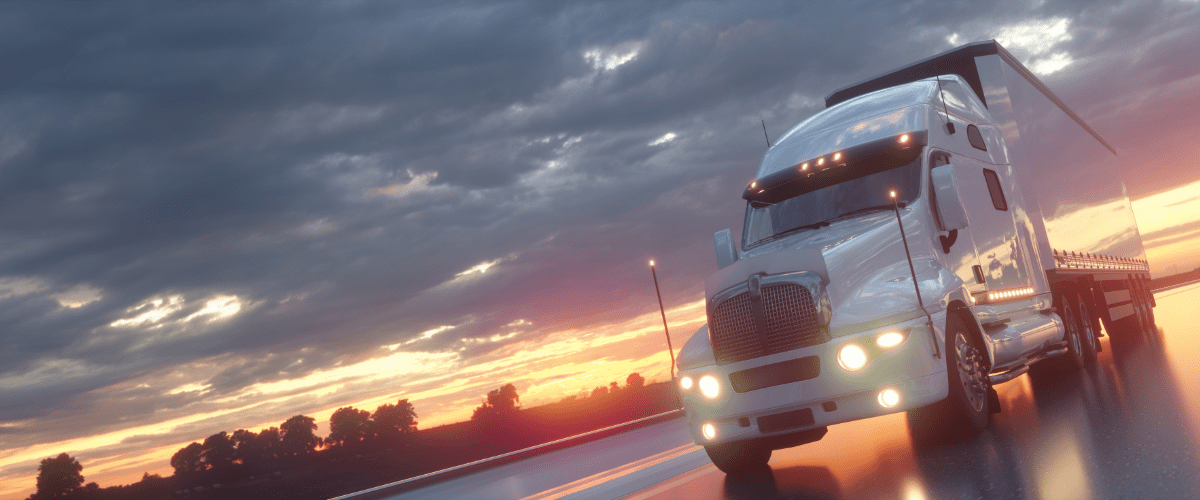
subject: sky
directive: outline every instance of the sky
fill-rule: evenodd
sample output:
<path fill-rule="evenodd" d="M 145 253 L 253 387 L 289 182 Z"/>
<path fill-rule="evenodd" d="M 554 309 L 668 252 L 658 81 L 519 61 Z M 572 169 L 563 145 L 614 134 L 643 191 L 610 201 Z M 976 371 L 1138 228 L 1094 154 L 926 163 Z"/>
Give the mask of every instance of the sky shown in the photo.
<path fill-rule="evenodd" d="M 421 428 L 465 420 L 489 390 L 514 382 L 525 406 L 551 402 L 638 373 L 666 381 L 670 364 L 647 262 L 654 258 L 676 350 L 704 321 L 703 279 L 716 270 L 711 234 L 727 227 L 740 234 L 743 189 L 765 151 L 761 119 L 772 138 L 821 109 L 829 92 L 970 41 L 997 39 L 1117 149 L 1154 275 L 1200 267 L 1200 147 L 1193 113 L 1200 103 L 1200 3 L 1193 1 L 1049 1 L 985 4 L 974 2 L 546 2 L 94 3 L 16 2 L 0 4 L 0 314 L 0 499 L 30 494 L 39 460 L 65 451 L 81 461 L 86 479 L 107 487 L 139 480 L 143 472 L 170 474 L 169 456 L 184 445 L 221 431 L 265 428 L 300 413 L 316 417 L 325 434 L 330 413 L 343 405 L 369 410 L 405 397 L 415 404 Z"/>

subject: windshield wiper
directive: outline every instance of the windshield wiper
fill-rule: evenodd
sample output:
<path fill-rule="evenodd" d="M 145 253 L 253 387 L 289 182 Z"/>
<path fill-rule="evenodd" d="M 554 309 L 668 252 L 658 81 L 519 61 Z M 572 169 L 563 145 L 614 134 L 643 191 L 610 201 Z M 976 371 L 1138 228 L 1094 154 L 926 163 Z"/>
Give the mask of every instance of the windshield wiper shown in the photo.
<path fill-rule="evenodd" d="M 757 241 L 752 245 L 756 245 L 781 238 L 788 235 L 804 230 L 813 230 L 830 225 L 830 221 L 820 221 L 815 223 L 796 227 L 789 229 Z"/>
<path fill-rule="evenodd" d="M 893 204 L 887 204 L 885 205 L 880 205 L 854 210 L 827 220 L 825 222 L 840 220 L 864 213 L 885 210 L 893 210 Z M 900 202 L 899 204 L 900 208 L 904 208 L 906 203 Z"/>

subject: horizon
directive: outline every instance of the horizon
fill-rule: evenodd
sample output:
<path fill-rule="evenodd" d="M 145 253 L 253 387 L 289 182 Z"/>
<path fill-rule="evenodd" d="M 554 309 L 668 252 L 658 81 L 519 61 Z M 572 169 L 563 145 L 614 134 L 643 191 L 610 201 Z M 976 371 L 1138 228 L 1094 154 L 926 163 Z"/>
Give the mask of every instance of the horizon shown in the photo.
<path fill-rule="evenodd" d="M 668 354 L 648 262 L 654 259 L 675 352 L 704 322 L 704 279 L 716 269 L 712 233 L 727 228 L 740 236 L 745 205 L 739 194 L 764 153 L 763 127 L 772 140 L 824 107 L 824 97 L 834 90 L 969 42 L 996 38 L 1116 149 L 1154 277 L 1200 269 L 1200 176 L 1189 111 L 1200 103 L 1199 2 L 1165 0 L 1077 5 L 1057 0 L 1012 6 L 948 5 L 934 12 L 897 4 L 813 5 L 767 2 L 739 6 L 690 2 L 668 5 L 501 3 L 306 6 L 207 4 L 202 6 L 14 4 L 0 6 L 8 20 L 0 103 L 0 325 L 6 349 L 0 353 L 0 499 L 32 494 L 39 460 L 65 452 L 81 461 L 85 478 L 104 487 L 137 482 L 144 472 L 170 475 L 170 454 L 215 433 L 268 428 L 298 414 L 315 417 L 324 437 L 332 411 L 347 406 L 368 410 L 406 398 L 415 406 L 420 430 L 469 419 L 488 391 L 513 382 L 526 408 L 554 402 L 639 373 L 649 382 L 670 380 Z"/>

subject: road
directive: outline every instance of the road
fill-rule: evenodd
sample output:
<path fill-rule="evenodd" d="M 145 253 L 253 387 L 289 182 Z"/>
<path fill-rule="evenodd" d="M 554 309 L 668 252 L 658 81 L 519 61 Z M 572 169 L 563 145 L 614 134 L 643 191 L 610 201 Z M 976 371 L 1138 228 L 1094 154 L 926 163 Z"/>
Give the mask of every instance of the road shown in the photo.
<path fill-rule="evenodd" d="M 834 426 L 822 441 L 773 453 L 769 471 L 750 477 L 728 477 L 711 465 L 702 449 L 692 443 L 681 418 L 388 497 L 407 500 L 440 498 L 517 499 L 597 498 L 664 499 L 781 499 L 898 498 L 907 500 L 953 498 L 1028 498 L 1049 499 L 1200 498 L 1200 357 L 1200 339 L 1195 324 L 1200 318 L 1200 283 L 1156 293 L 1156 313 L 1161 341 L 1158 345 L 1115 346 L 1105 337 L 1097 366 L 1065 378 L 1046 380 L 1025 375 L 997 387 L 1003 408 L 983 434 L 951 445 L 914 447 L 902 413 Z"/>

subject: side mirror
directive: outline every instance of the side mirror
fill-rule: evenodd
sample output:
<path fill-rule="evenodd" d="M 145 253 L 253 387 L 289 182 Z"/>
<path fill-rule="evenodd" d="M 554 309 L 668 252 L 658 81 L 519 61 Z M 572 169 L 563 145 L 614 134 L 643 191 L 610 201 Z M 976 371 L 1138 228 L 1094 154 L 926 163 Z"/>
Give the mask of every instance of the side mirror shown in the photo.
<path fill-rule="evenodd" d="M 730 229 L 725 229 L 714 233 L 714 242 L 718 267 L 719 269 L 723 269 L 737 261 L 737 256 L 731 234 Z"/>
<path fill-rule="evenodd" d="M 960 195 L 956 175 L 956 168 L 952 165 L 944 165 L 933 168 L 931 175 L 938 219 L 942 231 L 950 231 L 967 228 L 969 224 L 967 214 Z"/>

